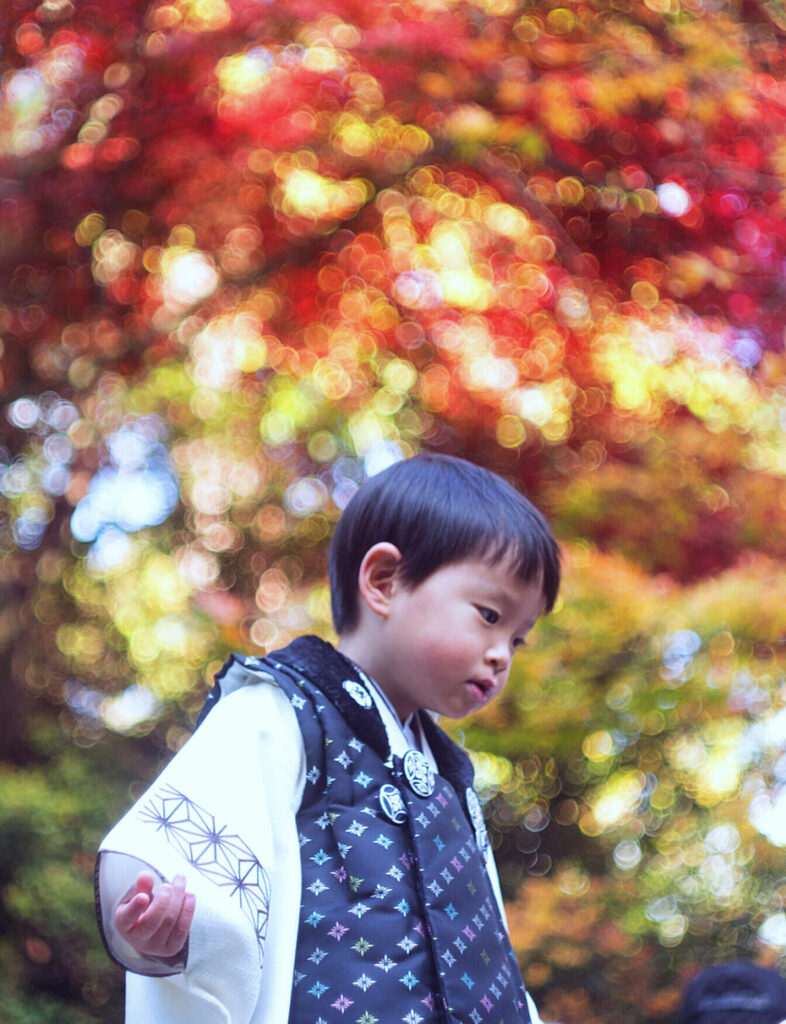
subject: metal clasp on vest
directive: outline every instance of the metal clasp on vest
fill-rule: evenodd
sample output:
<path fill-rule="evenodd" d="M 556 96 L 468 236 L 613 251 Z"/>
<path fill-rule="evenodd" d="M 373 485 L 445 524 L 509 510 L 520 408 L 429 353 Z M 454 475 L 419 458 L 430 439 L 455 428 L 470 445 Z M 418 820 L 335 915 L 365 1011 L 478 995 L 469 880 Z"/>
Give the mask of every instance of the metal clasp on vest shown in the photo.
<path fill-rule="evenodd" d="M 386 784 L 381 787 L 379 794 L 379 800 L 380 808 L 385 817 L 393 823 L 399 825 L 404 823 L 407 818 L 407 809 L 402 795 L 398 788 L 391 784 Z"/>
<path fill-rule="evenodd" d="M 363 685 L 353 680 L 348 679 L 342 682 L 342 687 L 347 693 L 357 704 L 366 709 L 371 708 L 373 703 L 372 697 Z"/>
<path fill-rule="evenodd" d="M 436 782 L 434 773 L 425 755 L 417 750 L 409 749 L 403 759 L 403 768 L 404 774 L 410 787 L 419 797 L 426 798 L 431 796 L 434 791 Z"/>

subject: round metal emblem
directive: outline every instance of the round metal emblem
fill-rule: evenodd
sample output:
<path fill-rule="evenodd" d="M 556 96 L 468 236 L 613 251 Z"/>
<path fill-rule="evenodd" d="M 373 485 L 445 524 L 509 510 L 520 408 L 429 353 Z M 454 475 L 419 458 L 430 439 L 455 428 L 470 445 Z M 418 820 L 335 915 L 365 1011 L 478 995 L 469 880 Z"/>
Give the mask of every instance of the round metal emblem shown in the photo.
<path fill-rule="evenodd" d="M 402 794 L 396 787 L 391 784 L 386 784 L 381 787 L 379 794 L 379 799 L 380 809 L 387 819 L 396 824 L 402 824 L 406 821 L 407 815 L 407 809 Z"/>
<path fill-rule="evenodd" d="M 362 707 L 367 709 L 372 707 L 373 701 L 367 690 L 358 682 L 351 680 L 345 680 L 342 684 L 343 688 L 354 701 Z"/>
<path fill-rule="evenodd" d="M 435 780 L 434 773 L 426 757 L 419 751 L 410 748 L 405 755 L 403 761 L 403 768 L 405 776 L 410 787 L 418 796 L 425 798 L 431 796 L 435 788 Z"/>

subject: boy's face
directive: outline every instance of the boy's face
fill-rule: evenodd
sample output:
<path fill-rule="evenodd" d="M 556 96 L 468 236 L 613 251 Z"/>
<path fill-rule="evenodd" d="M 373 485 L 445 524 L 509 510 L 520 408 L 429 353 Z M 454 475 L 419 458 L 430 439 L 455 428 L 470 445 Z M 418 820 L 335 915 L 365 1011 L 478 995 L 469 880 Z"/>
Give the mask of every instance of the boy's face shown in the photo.
<path fill-rule="evenodd" d="M 492 563 L 480 560 L 466 560 L 444 566 L 412 589 L 395 581 L 382 634 L 382 649 L 377 652 L 375 677 L 402 718 L 418 708 L 426 708 L 451 718 L 461 718 L 490 702 L 504 687 L 516 647 L 521 647 L 545 604 L 540 580 L 526 584 L 517 578 L 508 562 Z"/>

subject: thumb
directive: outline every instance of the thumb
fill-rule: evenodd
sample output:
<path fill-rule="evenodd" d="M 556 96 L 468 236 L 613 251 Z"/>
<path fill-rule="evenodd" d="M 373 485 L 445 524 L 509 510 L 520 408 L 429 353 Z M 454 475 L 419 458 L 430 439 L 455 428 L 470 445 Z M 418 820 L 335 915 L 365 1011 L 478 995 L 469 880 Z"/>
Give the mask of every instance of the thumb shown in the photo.
<path fill-rule="evenodd" d="M 146 894 L 148 898 L 148 903 L 152 897 L 152 892 L 155 884 L 155 880 L 153 874 L 148 872 L 143 872 L 139 874 L 136 882 L 135 891 L 136 894 L 142 893 Z"/>
<path fill-rule="evenodd" d="M 130 895 L 120 902 L 115 911 L 115 924 L 121 931 L 131 929 L 152 901 L 149 894 L 145 892 L 138 892 Z"/>
<path fill-rule="evenodd" d="M 138 896 L 144 895 L 146 898 L 144 902 L 137 900 L 139 907 L 143 909 L 152 901 L 152 892 L 155 880 L 152 874 L 145 872 L 140 873 L 133 885 L 127 891 L 120 901 L 120 906 L 125 906 L 131 903 Z"/>

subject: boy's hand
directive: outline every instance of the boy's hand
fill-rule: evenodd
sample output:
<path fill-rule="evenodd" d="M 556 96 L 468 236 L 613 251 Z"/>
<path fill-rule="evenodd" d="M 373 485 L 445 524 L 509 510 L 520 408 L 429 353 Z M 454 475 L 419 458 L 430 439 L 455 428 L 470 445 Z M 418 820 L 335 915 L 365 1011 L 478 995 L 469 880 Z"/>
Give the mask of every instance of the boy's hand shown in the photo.
<path fill-rule="evenodd" d="M 187 939 L 195 909 L 195 895 L 186 892 L 184 876 L 175 876 L 171 884 L 163 883 L 153 897 L 152 891 L 155 881 L 153 875 L 143 872 L 115 910 L 114 921 L 119 934 L 141 954 L 145 956 L 167 958 L 175 955 L 181 951 Z"/>

